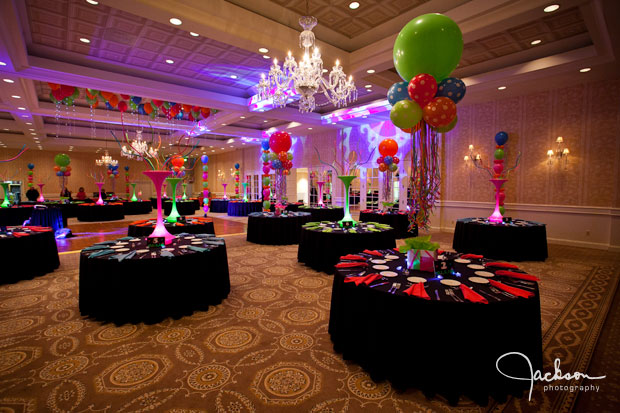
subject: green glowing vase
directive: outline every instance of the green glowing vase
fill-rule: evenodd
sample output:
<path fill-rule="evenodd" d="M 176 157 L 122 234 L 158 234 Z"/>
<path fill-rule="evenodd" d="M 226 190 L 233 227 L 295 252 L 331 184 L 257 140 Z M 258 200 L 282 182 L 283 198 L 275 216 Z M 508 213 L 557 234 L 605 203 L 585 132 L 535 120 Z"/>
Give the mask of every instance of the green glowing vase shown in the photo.
<path fill-rule="evenodd" d="M 0 206 L 2 208 L 6 208 L 10 207 L 9 196 L 9 183 L 5 182 L 0 183 L 4 191 L 4 200 Z"/>
<path fill-rule="evenodd" d="M 187 184 L 185 183 L 182 184 L 183 188 L 183 193 L 182 200 L 187 200 L 188 196 L 187 198 L 186 192 Z"/>
<path fill-rule="evenodd" d="M 353 175 L 351 176 L 337 176 L 343 183 L 345 187 L 344 195 L 345 201 L 344 212 L 344 216 L 342 220 L 338 221 L 339 227 L 352 226 L 356 226 L 357 222 L 353 219 L 350 213 L 349 206 L 349 191 L 351 183 L 357 176 Z"/>
<path fill-rule="evenodd" d="M 171 211 L 166 220 L 169 223 L 176 223 L 180 215 L 178 212 L 176 205 L 176 188 L 177 184 L 181 181 L 181 178 L 166 178 L 166 180 L 170 185 L 172 189 L 172 206 Z"/>
<path fill-rule="evenodd" d="M 139 200 L 137 199 L 135 191 L 136 183 L 131 183 L 133 193 L 131 198 L 131 202 L 136 202 Z"/>

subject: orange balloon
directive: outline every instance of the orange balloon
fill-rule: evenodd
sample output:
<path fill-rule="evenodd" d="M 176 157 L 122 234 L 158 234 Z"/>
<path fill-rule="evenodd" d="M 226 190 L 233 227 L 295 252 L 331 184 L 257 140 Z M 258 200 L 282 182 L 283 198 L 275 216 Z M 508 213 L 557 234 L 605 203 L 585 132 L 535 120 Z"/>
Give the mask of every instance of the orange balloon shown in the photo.
<path fill-rule="evenodd" d="M 152 104 L 147 102 L 147 103 L 144 104 L 144 109 L 145 113 L 150 114 L 153 110 Z"/>
<path fill-rule="evenodd" d="M 108 100 L 108 102 L 113 108 L 117 107 L 117 106 L 119 102 L 119 97 L 113 94 L 112 95 Z"/>
<path fill-rule="evenodd" d="M 191 105 L 183 104 L 182 107 L 183 112 L 185 113 L 189 113 L 191 110 Z"/>
<path fill-rule="evenodd" d="M 49 87 L 50 85 L 51 90 L 56 90 L 60 88 L 60 84 L 52 83 L 48 82 Z"/>
<path fill-rule="evenodd" d="M 388 168 L 388 167 L 385 163 L 381 163 L 380 165 L 379 163 L 379 169 L 381 172 L 385 172 Z"/>
<path fill-rule="evenodd" d="M 452 99 L 444 97 L 436 97 L 423 108 L 423 119 L 430 125 L 434 127 L 440 127 L 448 125 L 453 121 L 457 114 L 456 105 Z"/>
<path fill-rule="evenodd" d="M 383 156 L 393 156 L 397 153 L 398 149 L 398 145 L 396 141 L 390 138 L 385 138 L 379 145 L 379 153 Z"/>
<path fill-rule="evenodd" d="M 110 101 L 108 100 L 114 95 L 111 92 L 101 91 L 100 90 L 100 94 L 106 101 Z"/>

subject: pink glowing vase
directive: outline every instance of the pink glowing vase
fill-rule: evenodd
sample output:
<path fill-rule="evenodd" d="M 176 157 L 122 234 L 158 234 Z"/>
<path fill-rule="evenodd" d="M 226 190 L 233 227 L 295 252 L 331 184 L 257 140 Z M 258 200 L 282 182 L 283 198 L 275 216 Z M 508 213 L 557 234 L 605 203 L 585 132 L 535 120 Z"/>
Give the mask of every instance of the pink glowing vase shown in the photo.
<path fill-rule="evenodd" d="M 228 198 L 226 192 L 227 183 L 223 183 L 222 185 L 224 188 L 224 194 L 223 199 L 227 199 Z"/>
<path fill-rule="evenodd" d="M 490 181 L 495 185 L 496 189 L 495 197 L 496 201 L 495 209 L 492 215 L 488 218 L 490 222 L 499 223 L 503 222 L 503 217 L 500 211 L 500 190 L 502 186 L 508 179 L 491 179 Z"/>
<path fill-rule="evenodd" d="M 41 184 L 36 184 L 39 186 L 40 190 L 40 195 L 38 199 L 37 198 L 37 202 L 44 202 L 45 200 L 43 194 L 43 187 L 45 184 L 43 183 L 39 183 Z"/>
<path fill-rule="evenodd" d="M 318 191 L 319 189 L 318 204 L 320 206 L 324 206 L 323 199 L 323 185 L 326 183 L 323 181 L 317 181 Z"/>
<path fill-rule="evenodd" d="M 156 227 L 149 237 L 150 238 L 157 237 L 161 237 L 165 238 L 165 245 L 170 244 L 175 237 L 166 230 L 162 215 L 162 185 L 164 181 L 173 172 L 169 171 L 159 171 L 155 170 L 153 171 L 144 171 L 143 173 L 152 180 L 156 190 L 157 200 L 157 216 Z"/>
<path fill-rule="evenodd" d="M 97 185 L 99 193 L 99 197 L 97 201 L 96 202 L 97 205 L 103 205 L 104 203 L 101 192 L 102 188 L 102 186 L 105 184 L 102 182 L 96 182 L 95 184 Z"/>

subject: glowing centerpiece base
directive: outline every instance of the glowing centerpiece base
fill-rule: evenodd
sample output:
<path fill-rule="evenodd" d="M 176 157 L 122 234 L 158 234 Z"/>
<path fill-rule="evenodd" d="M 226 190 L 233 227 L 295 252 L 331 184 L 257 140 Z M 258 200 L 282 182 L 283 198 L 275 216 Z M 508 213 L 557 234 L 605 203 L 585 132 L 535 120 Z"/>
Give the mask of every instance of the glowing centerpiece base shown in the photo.
<path fill-rule="evenodd" d="M 133 193 L 131 198 L 131 202 L 136 202 L 139 200 L 137 199 L 135 191 L 136 183 L 132 183 L 130 184 L 132 187 L 132 191 Z"/>
<path fill-rule="evenodd" d="M 165 238 L 165 244 L 170 244 L 175 237 L 169 233 L 165 227 L 162 216 L 162 185 L 164 181 L 172 172 L 171 171 L 155 170 L 150 171 L 145 171 L 142 173 L 152 180 L 156 190 L 157 198 L 157 217 L 156 226 L 153 232 L 148 238 L 161 237 Z"/>
<path fill-rule="evenodd" d="M 323 187 L 325 183 L 324 181 L 317 181 L 318 191 L 319 192 L 318 197 L 318 205 L 320 206 L 324 206 L 323 197 Z"/>
<path fill-rule="evenodd" d="M 169 183 L 172 190 L 172 206 L 171 211 L 169 215 L 165 220 L 169 223 L 176 223 L 180 215 L 178 212 L 176 204 L 176 189 L 177 185 L 181 180 L 181 178 L 166 178 L 166 181 Z"/>
<path fill-rule="evenodd" d="M 8 193 L 9 195 L 9 183 L 5 182 L 0 183 L 4 191 L 4 200 L 0 206 L 0 207 L 4 208 L 8 208 L 10 205 L 9 198 Z"/>
<path fill-rule="evenodd" d="M 44 196 L 43 195 L 43 186 L 46 184 L 41 183 L 40 184 L 36 184 L 38 185 L 40 189 L 39 194 L 40 192 L 39 199 L 38 197 L 37 202 L 44 202 L 45 200 Z"/>
<path fill-rule="evenodd" d="M 96 184 L 98 188 L 99 196 L 98 200 L 96 202 L 97 205 L 103 205 L 104 203 L 101 192 L 104 184 L 104 182 L 98 182 L 94 183 Z"/>
<path fill-rule="evenodd" d="M 344 216 L 342 220 L 338 221 L 340 227 L 351 226 L 356 226 L 357 222 L 353 219 L 350 213 L 349 206 L 349 191 L 351 183 L 357 176 L 353 175 L 337 176 L 343 183 L 345 187 L 344 195 L 345 201 L 344 212 Z"/>
<path fill-rule="evenodd" d="M 183 188 L 183 193 L 182 200 L 187 200 L 188 196 L 187 198 L 186 192 L 187 184 L 185 183 L 182 184 Z"/>
<path fill-rule="evenodd" d="M 223 183 L 222 185 L 224 188 L 224 194 L 223 199 L 228 199 L 226 192 L 227 183 Z"/>
<path fill-rule="evenodd" d="M 248 183 L 242 183 L 243 189 L 243 200 L 244 202 L 248 202 L 247 189 Z"/>
<path fill-rule="evenodd" d="M 492 215 L 488 218 L 490 222 L 499 223 L 503 222 L 503 217 L 500 211 L 500 190 L 502 186 L 508 179 L 489 179 L 495 185 L 496 189 L 496 195 L 495 193 L 496 202 L 495 209 Z"/>

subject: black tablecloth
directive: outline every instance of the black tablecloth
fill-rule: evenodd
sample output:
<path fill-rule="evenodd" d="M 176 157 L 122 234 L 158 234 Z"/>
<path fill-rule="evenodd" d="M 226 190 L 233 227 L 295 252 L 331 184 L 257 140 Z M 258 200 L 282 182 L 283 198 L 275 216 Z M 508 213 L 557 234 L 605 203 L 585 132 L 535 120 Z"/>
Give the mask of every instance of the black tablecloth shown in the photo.
<path fill-rule="evenodd" d="M 155 197 L 151 197 L 149 198 L 153 209 L 156 209 L 157 207 L 157 198 Z M 165 201 L 169 201 L 171 199 L 168 197 L 162 197 L 162 205 Z"/>
<path fill-rule="evenodd" d="M 62 228 L 67 227 L 67 219 L 63 215 L 61 208 L 54 207 L 50 207 L 40 208 L 38 207 L 33 209 L 32 214 L 29 225 L 39 226 L 46 227 L 50 227 L 54 232 Z"/>
<path fill-rule="evenodd" d="M 57 208 L 61 210 L 63 215 L 64 220 L 77 217 L 77 212 L 79 205 L 86 203 L 93 203 L 95 202 L 89 199 L 85 201 L 60 202 L 56 201 L 46 201 L 42 203 L 37 202 L 25 201 L 20 203 L 20 205 L 43 205 L 49 208 Z"/>
<path fill-rule="evenodd" d="M 114 253 L 90 259 L 88 255 L 102 250 L 83 250 L 80 257 L 79 306 L 81 314 L 116 323 L 141 321 L 156 322 L 169 316 L 178 317 L 189 314 L 197 310 L 205 310 L 211 305 L 219 304 L 230 293 L 230 286 L 226 247 L 223 240 L 209 235 L 188 235 L 192 240 L 180 235 L 169 247 L 173 249 L 174 258 L 161 257 L 162 249 L 154 248 L 154 258 L 150 250 L 138 253 L 134 257 L 120 261 L 112 257 Z M 139 242 L 128 241 L 129 237 L 116 241 L 128 242 L 123 246 L 131 250 L 119 253 L 126 254 L 133 251 L 146 249 L 146 239 L 141 237 Z M 194 240 L 203 240 L 199 245 L 208 249 L 202 252 L 180 247 L 189 245 Z M 218 243 L 222 245 L 213 245 L 209 243 Z"/>
<path fill-rule="evenodd" d="M 122 203 L 115 203 L 111 204 L 100 205 L 92 204 L 83 204 L 78 207 L 77 216 L 78 221 L 88 222 L 120 220 L 124 219 L 124 208 Z"/>
<path fill-rule="evenodd" d="M 341 352 L 345 360 L 352 360 L 359 364 L 377 381 L 388 379 L 398 390 L 413 387 L 423 390 L 428 396 L 441 394 L 454 404 L 460 395 L 466 395 L 481 404 L 486 404 L 489 394 L 501 402 L 510 394 L 521 396 L 524 389 L 529 389 L 529 382 L 505 378 L 496 369 L 496 360 L 506 352 L 519 352 L 525 354 L 530 360 L 534 370 L 542 368 L 542 344 L 540 299 L 536 282 L 517 283 L 514 279 L 497 275 L 490 279 L 525 289 L 536 294 L 531 298 L 509 297 L 493 290 L 489 284 L 477 284 L 468 280 L 477 270 L 468 269 L 466 264 L 454 264 L 454 268 L 461 276 L 447 275 L 443 278 L 457 280 L 470 287 L 488 300 L 488 304 L 467 302 L 459 288 L 446 286 L 432 273 L 413 271 L 407 276 L 402 274 L 396 267 L 405 265 L 404 254 L 394 254 L 400 258 L 386 264 L 397 276 L 375 280 L 371 285 L 387 282 L 387 284 L 371 288 L 344 282 L 345 276 L 358 274 L 360 269 L 338 269 L 334 275 L 329 326 L 329 332 L 336 351 Z M 524 358 L 510 356 L 499 362 L 503 373 L 517 377 L 530 377 L 529 369 Z M 424 286 L 431 300 L 406 295 L 402 292 L 413 284 L 407 281 L 409 275 L 428 279 Z M 402 284 L 395 294 L 388 293 L 394 282 Z M 367 273 L 380 271 L 369 268 Z M 450 291 L 457 299 L 445 292 Z"/>
<path fill-rule="evenodd" d="M 262 202 L 258 201 L 238 202 L 230 201 L 228 204 L 228 208 L 227 212 L 229 216 L 246 216 L 250 213 L 255 212 L 260 212 L 262 209 Z"/>
<path fill-rule="evenodd" d="M 376 232 L 365 229 L 367 224 L 361 223 L 354 229 L 359 233 L 353 233 L 337 230 L 338 225 L 334 222 L 327 227 L 334 228 L 334 232 L 323 232 L 306 228 L 301 229 L 298 251 L 298 261 L 307 265 L 318 271 L 322 271 L 332 275 L 334 269 L 334 265 L 339 261 L 339 257 L 351 253 L 366 249 L 386 249 L 395 247 L 395 239 L 393 229 L 381 229 Z"/>
<path fill-rule="evenodd" d="M 344 209 L 341 207 L 333 207 L 327 208 L 313 207 L 309 207 L 299 207 L 299 211 L 303 212 L 307 212 L 311 213 L 312 219 L 314 221 L 336 221 L 341 220 L 344 216 Z"/>
<path fill-rule="evenodd" d="M 189 215 L 193 215 L 196 210 L 197 209 L 193 200 L 188 201 L 176 201 L 176 205 L 178 213 L 183 216 Z M 173 204 L 171 200 L 163 202 L 163 209 L 164 215 L 170 215 L 171 210 Z"/>
<path fill-rule="evenodd" d="M 227 213 L 228 211 L 228 200 L 220 199 L 213 199 L 210 201 L 209 208 L 209 212 L 220 213 Z"/>
<path fill-rule="evenodd" d="M 147 214 L 151 213 L 152 209 L 152 205 L 150 201 L 123 201 L 124 215 L 130 215 Z"/>
<path fill-rule="evenodd" d="M 299 235 L 301 230 L 301 226 L 311 220 L 311 215 L 308 213 L 291 211 L 285 215 L 276 216 L 272 213 L 255 212 L 248 214 L 247 241 L 262 244 L 278 245 L 295 244 L 299 242 Z"/>
<path fill-rule="evenodd" d="M 33 206 L 26 205 L 24 206 L 17 206 L 6 208 L 0 208 L 0 226 L 5 226 L 14 225 L 19 226 L 23 224 L 23 223 L 30 218 L 33 210 Z"/>
<path fill-rule="evenodd" d="M 181 233 L 200 234 L 215 234 L 213 220 L 209 218 L 196 217 L 192 218 L 187 218 L 187 222 L 183 224 L 179 223 L 172 224 L 165 222 L 165 226 L 169 233 L 173 234 L 173 235 Z M 128 235 L 133 237 L 148 236 L 152 233 L 156 224 L 156 219 L 150 219 L 148 220 L 137 221 L 128 225 Z"/>
<path fill-rule="evenodd" d="M 41 232 L 31 231 L 27 228 L 17 227 L 8 227 L 6 232 L 0 232 L 0 261 L 2 266 L 0 272 L 0 284 L 14 282 L 24 279 L 28 279 L 54 271 L 60 265 L 57 247 L 53 232 L 50 228 L 46 228 L 47 231 Z M 8 235 L 9 232 L 27 233 L 27 236 L 20 236 Z"/>
<path fill-rule="evenodd" d="M 407 213 L 403 212 L 393 212 L 383 213 L 376 211 L 361 211 L 360 214 L 359 220 L 365 222 L 376 222 L 386 224 L 392 226 L 395 231 L 395 235 L 396 239 L 414 237 L 418 236 L 418 231 L 417 224 L 411 232 L 408 231 L 409 221 Z"/>
<path fill-rule="evenodd" d="M 545 224 L 530 221 L 514 220 L 512 224 L 487 224 L 483 218 L 464 218 L 457 221 L 453 238 L 453 248 L 459 252 L 480 254 L 486 257 L 511 261 L 544 261 L 548 255 Z"/>

